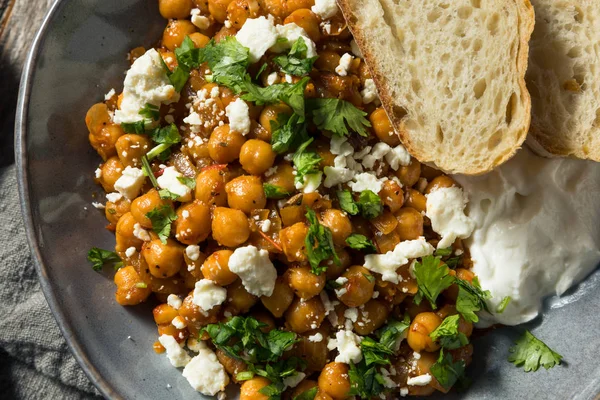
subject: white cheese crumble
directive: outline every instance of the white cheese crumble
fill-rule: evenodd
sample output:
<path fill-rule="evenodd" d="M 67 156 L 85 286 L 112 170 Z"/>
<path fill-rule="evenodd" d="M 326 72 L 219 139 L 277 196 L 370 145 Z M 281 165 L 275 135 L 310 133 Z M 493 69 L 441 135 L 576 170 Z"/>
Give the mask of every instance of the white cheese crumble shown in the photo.
<path fill-rule="evenodd" d="M 407 385 L 412 386 L 425 386 L 429 384 L 432 380 L 432 376 L 428 373 L 425 374 L 410 378 L 407 381 Z"/>
<path fill-rule="evenodd" d="M 402 387 L 404 388 L 400 388 L 400 396 L 402 397 L 406 397 L 409 393 L 409 389 L 406 387 Z"/>
<path fill-rule="evenodd" d="M 306 376 L 306 374 L 302 372 L 296 372 L 294 375 L 284 378 L 283 381 L 285 388 L 295 388 Z"/>
<path fill-rule="evenodd" d="M 308 174 L 304 176 L 304 183 L 296 182 L 295 186 L 297 190 L 301 190 L 305 193 L 311 193 L 316 192 L 321 184 L 322 180 L 323 172 L 319 171 L 319 172 Z"/>
<path fill-rule="evenodd" d="M 387 162 L 393 170 L 398 170 L 400 166 L 408 166 L 411 161 L 411 156 L 402 144 L 401 144 L 391 149 L 386 155 L 385 158 Z"/>
<path fill-rule="evenodd" d="M 229 120 L 230 129 L 243 135 L 247 135 L 250 131 L 251 122 L 249 115 L 249 108 L 245 101 L 239 98 L 232 102 L 226 107 L 226 114 Z"/>
<path fill-rule="evenodd" d="M 373 102 L 377 100 L 378 98 L 377 88 L 373 79 L 370 78 L 365 80 L 364 87 L 362 91 L 361 92 L 362 99 L 364 104 L 368 104 Z"/>
<path fill-rule="evenodd" d="M 211 23 L 209 18 L 201 15 L 201 10 L 197 8 L 193 8 L 190 13 L 191 17 L 191 22 L 197 27 L 202 30 L 208 29 L 210 27 Z"/>
<path fill-rule="evenodd" d="M 331 18 L 337 14 L 339 9 L 335 0 L 315 0 L 315 5 L 311 7 L 311 11 L 320 16 L 323 20 Z"/>
<path fill-rule="evenodd" d="M 192 358 L 190 362 L 185 367 L 182 374 L 188 381 L 193 388 L 204 395 L 212 396 L 225 389 L 229 382 L 229 377 L 225 371 L 224 367 L 219 362 L 214 352 L 204 346 L 198 349 L 198 355 Z"/>
<path fill-rule="evenodd" d="M 326 166 L 323 171 L 326 177 L 324 183 L 323 183 L 326 188 L 330 188 L 340 184 L 346 183 L 353 179 L 355 175 L 354 171 L 344 167 L 332 167 Z"/>
<path fill-rule="evenodd" d="M 267 50 L 276 44 L 278 36 L 278 32 L 271 20 L 264 17 L 263 15 L 255 19 L 247 19 L 241 29 L 237 32 L 236 37 L 239 43 L 248 48 L 250 52 L 250 61 L 254 63 L 258 62 L 260 58 L 264 55 Z"/>
<path fill-rule="evenodd" d="M 336 333 L 336 338 L 329 339 L 328 345 L 328 349 L 333 350 L 337 348 L 339 355 L 335 358 L 335 362 L 339 362 L 348 364 L 353 363 L 359 363 L 362 359 L 362 353 L 359 346 L 361 341 L 361 338 L 349 330 L 341 330 Z"/>
<path fill-rule="evenodd" d="M 195 287 L 193 294 L 192 302 L 204 311 L 209 311 L 214 307 L 221 304 L 226 300 L 227 294 L 227 290 L 224 288 L 217 285 L 212 281 L 207 279 L 203 279 L 195 283 Z"/>
<path fill-rule="evenodd" d="M 307 47 L 306 58 L 316 57 L 317 53 L 315 44 L 309 37 L 304 29 L 295 23 L 289 23 L 284 25 L 277 25 L 275 28 L 280 39 L 288 39 L 285 41 L 278 41 L 271 49 L 273 52 L 280 53 L 290 49 L 297 40 L 302 37 Z"/>
<path fill-rule="evenodd" d="M 350 53 L 345 53 L 340 59 L 339 64 L 335 69 L 335 71 L 338 75 L 343 76 L 347 76 L 352 63 L 353 57 Z"/>
<path fill-rule="evenodd" d="M 270 229 L 272 224 L 270 220 L 265 220 L 261 223 L 260 228 L 263 233 L 265 233 L 269 232 Z"/>
<path fill-rule="evenodd" d="M 97 168 L 95 171 L 95 177 L 96 179 L 100 179 L 102 176 L 102 172 L 101 168 Z"/>
<path fill-rule="evenodd" d="M 114 121 L 116 124 L 137 122 L 145 119 L 138 112 L 147 104 L 151 104 L 158 107 L 161 103 L 168 104 L 179 101 L 180 96 L 170 82 L 165 70 L 161 56 L 155 49 L 150 49 L 143 55 L 136 59 L 127 73 L 124 81 L 123 98 L 121 104 L 120 109 L 116 110 L 114 116 Z"/>
<path fill-rule="evenodd" d="M 198 260 L 200 255 L 199 246 L 197 245 L 190 245 L 186 247 L 185 251 L 188 258 L 193 261 L 197 261 Z"/>
<path fill-rule="evenodd" d="M 172 325 L 176 328 L 180 330 L 181 330 L 187 327 L 187 323 L 185 321 L 181 316 L 176 316 L 172 321 Z"/>
<path fill-rule="evenodd" d="M 151 241 L 151 238 L 148 232 L 148 231 L 141 227 L 142 226 L 138 223 L 137 222 L 134 226 L 133 232 L 134 236 L 135 237 L 143 241 Z"/>
<path fill-rule="evenodd" d="M 167 298 L 167 304 L 173 308 L 177 310 L 181 307 L 182 303 L 182 301 L 180 297 L 174 294 L 170 294 Z"/>
<path fill-rule="evenodd" d="M 104 97 L 105 101 L 106 101 L 110 100 L 114 95 L 115 97 L 116 92 L 114 88 L 111 88 L 108 93 L 106 93 Z"/>
<path fill-rule="evenodd" d="M 136 198 L 140 191 L 142 187 L 145 180 L 144 174 L 142 170 L 138 168 L 127 166 L 122 173 L 122 174 L 117 180 L 114 185 L 115 190 L 116 190 L 127 199 L 132 200 Z"/>
<path fill-rule="evenodd" d="M 271 296 L 275 286 L 275 282 L 277 278 L 277 272 L 269 257 L 269 252 L 263 249 L 259 250 L 254 246 L 250 245 L 244 247 L 240 247 L 235 250 L 231 256 L 228 264 L 230 271 L 234 273 L 240 277 L 244 286 L 248 292 L 256 296 Z"/>
<path fill-rule="evenodd" d="M 186 366 L 190 360 L 190 357 L 184 349 L 178 343 L 173 336 L 163 334 L 159 337 L 159 341 L 162 346 L 166 349 L 166 353 L 167 357 L 173 366 L 178 368 Z"/>
<path fill-rule="evenodd" d="M 366 172 L 355 175 L 354 180 L 350 185 L 351 189 L 355 192 L 361 192 L 366 190 L 370 190 L 377 194 L 382 190 L 383 184 L 388 178 L 378 178 L 372 173 Z"/>
<path fill-rule="evenodd" d="M 126 257 L 130 258 L 131 257 L 136 253 L 136 248 L 134 247 L 130 247 L 126 249 L 125 253 Z"/>
<path fill-rule="evenodd" d="M 308 340 L 311 342 L 316 342 L 314 343 L 320 342 L 323 340 L 323 336 L 321 333 L 317 333 L 313 335 L 310 335 L 308 338 Z"/>
<path fill-rule="evenodd" d="M 267 86 L 270 86 L 276 83 L 278 76 L 277 72 L 271 72 L 267 77 Z"/>
<path fill-rule="evenodd" d="M 380 161 L 384 159 L 384 157 L 393 149 L 389 145 L 383 142 L 379 142 L 373 146 L 369 154 L 365 155 L 362 160 L 362 165 L 366 168 L 371 170 L 374 166 L 376 161 Z"/>
<path fill-rule="evenodd" d="M 437 246 L 438 249 L 450 247 L 457 237 L 463 239 L 470 237 L 475 227 L 474 221 L 463 212 L 468 202 L 468 198 L 461 188 L 453 186 L 448 188 L 441 188 L 433 191 L 427 195 L 426 211 L 426 215 L 431 221 L 432 229 L 442 237 Z"/>
<path fill-rule="evenodd" d="M 177 200 L 181 202 L 187 202 L 191 200 L 192 196 L 192 189 L 184 183 L 179 180 L 184 177 L 175 167 L 171 166 L 164 169 L 162 175 L 157 178 L 158 186 L 162 189 L 167 189 L 172 193 L 178 196 Z"/>
<path fill-rule="evenodd" d="M 357 322 L 358 318 L 358 309 L 354 307 L 353 307 L 346 309 L 344 312 L 344 317 L 348 319 L 353 322 Z"/>
<path fill-rule="evenodd" d="M 395 283 L 399 283 L 399 275 L 395 272 L 399 267 L 407 263 L 411 259 L 422 257 L 433 254 L 434 250 L 433 246 L 426 241 L 424 237 L 420 237 L 419 239 L 400 242 L 395 247 L 393 251 L 389 251 L 384 254 L 374 254 L 366 255 L 364 266 L 371 271 L 381 274 L 383 280 Z"/>
<path fill-rule="evenodd" d="M 92 202 L 91 205 L 97 209 L 105 209 L 105 205 L 101 203 L 97 202 Z"/>

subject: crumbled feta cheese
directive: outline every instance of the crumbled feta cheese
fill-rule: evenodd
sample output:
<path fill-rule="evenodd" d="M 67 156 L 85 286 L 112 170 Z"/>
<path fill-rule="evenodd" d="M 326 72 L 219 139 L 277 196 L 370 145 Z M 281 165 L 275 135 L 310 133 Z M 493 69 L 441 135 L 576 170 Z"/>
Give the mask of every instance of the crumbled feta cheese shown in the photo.
<path fill-rule="evenodd" d="M 116 190 L 127 199 L 132 200 L 136 198 L 140 191 L 142 187 L 145 180 L 144 174 L 142 170 L 138 168 L 127 166 L 122 173 L 122 174 L 117 180 L 114 185 L 115 190 Z"/>
<path fill-rule="evenodd" d="M 365 155 L 362 161 L 362 165 L 366 168 L 371 169 L 374 167 L 376 161 L 384 160 L 384 157 L 393 149 L 389 145 L 383 142 L 379 142 L 373 146 L 369 154 Z"/>
<path fill-rule="evenodd" d="M 335 69 L 335 71 L 338 75 L 343 76 L 347 76 L 353 60 L 353 56 L 349 53 L 345 53 L 340 59 L 339 64 Z"/>
<path fill-rule="evenodd" d="M 199 246 L 197 245 L 190 245 L 186 247 L 185 251 L 188 258 L 193 261 L 197 261 L 199 259 L 200 253 Z"/>
<path fill-rule="evenodd" d="M 364 87 L 362 91 L 361 92 L 362 99 L 364 104 L 368 104 L 373 102 L 378 99 L 378 95 L 376 86 L 374 80 L 369 78 L 365 80 Z"/>
<path fill-rule="evenodd" d="M 432 376 L 428 373 L 425 374 L 410 378 L 408 378 L 407 383 L 407 385 L 412 386 L 425 386 L 429 384 L 432 380 Z"/>
<path fill-rule="evenodd" d="M 310 8 L 316 14 L 320 16 L 323 20 L 331 18 L 337 14 L 339 9 L 335 0 L 315 0 L 315 5 Z"/>
<path fill-rule="evenodd" d="M 465 208 L 468 202 L 467 196 L 461 188 L 453 186 L 448 188 L 441 188 L 433 191 L 427 195 L 426 211 L 426 215 L 431 221 L 432 229 L 442 237 L 437 246 L 438 249 L 450 247 L 457 238 L 466 239 L 471 235 L 475 227 L 474 221 L 464 213 Z"/>
<path fill-rule="evenodd" d="M 344 311 L 344 317 L 352 321 L 353 322 L 357 322 L 358 318 L 358 309 L 354 307 L 350 307 L 352 308 L 349 308 Z"/>
<path fill-rule="evenodd" d="M 346 183 L 353 179 L 355 175 L 355 172 L 347 168 L 341 167 L 332 167 L 326 166 L 324 169 L 324 173 L 326 177 L 324 184 L 325 188 L 330 188 L 340 184 Z"/>
<path fill-rule="evenodd" d="M 383 186 L 383 182 L 388 179 L 386 178 L 378 179 L 373 173 L 365 172 L 357 174 L 354 178 L 354 182 L 350 184 L 351 188 L 354 192 L 361 192 L 366 190 L 370 190 L 377 194 L 380 192 Z"/>
<path fill-rule="evenodd" d="M 96 208 L 97 209 L 105 209 L 105 205 L 101 203 L 97 202 L 92 202 L 92 206 Z"/>
<path fill-rule="evenodd" d="M 217 285 L 212 281 L 207 279 L 203 279 L 195 283 L 195 287 L 193 294 L 192 302 L 204 311 L 209 311 L 214 307 L 221 304 L 226 300 L 227 294 L 227 290 L 224 288 Z"/>
<path fill-rule="evenodd" d="M 205 124 L 204 123 L 200 117 L 200 115 L 195 111 L 191 111 L 189 115 L 183 119 L 183 122 L 188 124 L 191 126 L 202 126 Z"/>
<path fill-rule="evenodd" d="M 239 133 L 245 136 L 250 132 L 250 127 L 251 123 L 249 115 L 249 108 L 245 101 L 239 98 L 232 102 L 226 107 L 226 114 L 229 120 L 230 128 L 231 130 Z"/>
<path fill-rule="evenodd" d="M 237 32 L 236 37 L 239 43 L 248 48 L 250 53 L 250 61 L 254 63 L 258 62 L 268 49 L 275 45 L 279 34 L 272 21 L 262 16 L 255 19 L 247 19 L 241 29 Z"/>
<path fill-rule="evenodd" d="M 160 54 L 154 49 L 150 49 L 143 55 L 136 59 L 128 71 L 124 83 L 123 96 L 120 109 L 116 110 L 114 116 L 114 121 L 116 124 L 137 122 L 145 119 L 138 113 L 147 104 L 151 104 L 159 107 L 161 103 L 168 104 L 179 101 L 180 96 L 170 82 L 163 64 Z"/>
<path fill-rule="evenodd" d="M 349 156 L 354 154 L 354 147 L 347 141 L 347 137 L 343 136 L 333 135 L 330 141 L 330 150 L 333 155 Z"/>
<path fill-rule="evenodd" d="M 290 49 L 297 40 L 302 37 L 307 47 L 306 57 L 309 58 L 317 56 L 316 45 L 310 38 L 302 27 L 294 23 L 290 23 L 283 25 L 278 25 L 275 27 L 279 38 L 288 39 L 285 41 L 281 40 L 271 47 L 271 52 L 280 53 Z"/>
<path fill-rule="evenodd" d="M 311 193 L 316 192 L 321 184 L 322 180 L 323 172 L 319 171 L 319 172 L 308 174 L 304 176 L 304 183 L 296 182 L 295 186 L 297 190 L 301 190 L 305 193 Z"/>
<path fill-rule="evenodd" d="M 135 237 L 143 241 L 151 241 L 151 238 L 148 232 L 148 231 L 141 227 L 140 223 L 136 223 L 135 225 L 134 223 L 134 228 L 133 233 Z"/>
<path fill-rule="evenodd" d="M 361 58 L 363 57 L 359 47 L 355 40 L 353 38 L 350 43 L 352 53 L 356 56 Z"/>
<path fill-rule="evenodd" d="M 421 354 L 417 352 L 413 352 L 413 357 L 415 360 L 419 360 L 421 358 Z"/>
<path fill-rule="evenodd" d="M 185 321 L 181 316 L 176 316 L 172 321 L 172 325 L 176 328 L 180 330 L 181 330 L 187 327 L 187 323 Z"/>
<path fill-rule="evenodd" d="M 398 170 L 400 166 L 408 166 L 411 161 L 411 157 L 407 150 L 401 144 L 391 149 L 391 151 L 386 154 L 385 158 L 387 162 L 393 170 Z"/>
<path fill-rule="evenodd" d="M 173 366 L 178 368 L 186 366 L 190 360 L 190 358 L 186 351 L 180 346 L 173 336 L 163 334 L 159 337 L 159 341 L 166 350 L 167 357 Z"/>
<path fill-rule="evenodd" d="M 344 277 L 338 277 L 335 281 L 335 283 L 339 285 L 343 285 L 347 283 L 349 281 L 348 278 Z"/>
<path fill-rule="evenodd" d="M 271 221 L 267 219 L 263 221 L 260 227 L 262 232 L 265 233 L 269 232 L 270 229 L 272 224 Z"/>
<path fill-rule="evenodd" d="M 278 76 L 277 72 L 271 72 L 267 77 L 267 85 L 270 86 L 276 83 Z"/>
<path fill-rule="evenodd" d="M 162 174 L 157 179 L 158 186 L 162 189 L 167 189 L 172 193 L 178 196 L 177 200 L 182 202 L 186 202 L 191 200 L 192 196 L 192 192 L 191 188 L 179 180 L 184 177 L 176 168 L 171 166 L 164 169 Z"/>
<path fill-rule="evenodd" d="M 383 280 L 395 283 L 399 283 L 399 275 L 395 272 L 399 267 L 406 264 L 411 259 L 422 257 L 433 254 L 434 249 L 432 245 L 427 242 L 423 236 L 416 240 L 410 240 L 401 242 L 396 245 L 393 251 L 389 251 L 384 254 L 374 254 L 366 255 L 364 266 L 371 271 L 381 274 Z"/>
<path fill-rule="evenodd" d="M 397 384 L 388 376 L 390 376 L 390 372 L 385 368 L 381 368 L 380 370 L 383 378 L 383 385 L 387 388 L 393 388 L 397 387 Z"/>
<path fill-rule="evenodd" d="M 409 393 L 409 389 L 406 387 L 404 387 L 400 389 L 400 396 L 402 397 L 406 397 Z"/>
<path fill-rule="evenodd" d="M 102 176 L 102 170 L 99 168 L 98 167 L 95 171 L 95 177 L 96 179 L 100 179 Z"/>
<path fill-rule="evenodd" d="M 284 77 L 287 84 L 288 83 L 290 84 L 293 83 L 293 79 L 292 75 L 288 74 L 287 73 Z"/>
<path fill-rule="evenodd" d="M 190 13 L 191 17 L 191 22 L 197 27 L 202 30 L 208 29 L 209 28 L 211 23 L 209 18 L 201 15 L 201 10 L 197 8 L 193 8 Z"/>
<path fill-rule="evenodd" d="M 313 335 L 310 335 L 308 338 L 308 340 L 311 342 L 320 342 L 323 340 L 323 336 L 321 333 L 317 333 Z"/>
<path fill-rule="evenodd" d="M 329 339 L 328 346 L 329 351 L 337 348 L 339 355 L 335 358 L 335 362 L 339 362 L 348 364 L 353 363 L 359 363 L 362 359 L 362 353 L 359 346 L 361 341 L 361 338 L 349 330 L 341 330 L 336 333 L 336 339 Z"/>
<path fill-rule="evenodd" d="M 167 304 L 173 308 L 177 310 L 181 307 L 182 303 L 182 301 L 180 297 L 174 294 L 170 294 L 167 298 Z"/>
<path fill-rule="evenodd" d="M 115 97 L 116 92 L 114 88 L 111 88 L 109 92 L 105 94 L 104 98 L 106 102 L 107 101 L 110 100 L 114 95 Z"/>
<path fill-rule="evenodd" d="M 125 253 L 126 257 L 130 258 L 131 257 L 136 253 L 136 248 L 134 247 L 130 247 L 126 249 Z"/>
<path fill-rule="evenodd" d="M 294 375 L 284 378 L 283 381 L 285 388 L 295 388 L 306 376 L 306 374 L 302 372 L 296 372 Z"/>
<path fill-rule="evenodd" d="M 214 352 L 205 346 L 204 348 L 199 349 L 198 353 L 185 367 L 182 374 L 188 381 L 193 388 L 204 395 L 213 396 L 225 389 L 229 382 L 229 377 L 224 368 L 218 360 Z"/>
<path fill-rule="evenodd" d="M 274 166 L 270 168 L 264 173 L 264 174 L 267 178 L 273 175 L 277 172 L 278 166 Z"/>
<path fill-rule="evenodd" d="M 188 338 L 188 339 L 186 344 L 188 349 L 196 353 L 200 352 L 201 349 L 206 349 L 208 348 L 205 342 L 201 340 L 199 340 L 193 337 Z"/>
<path fill-rule="evenodd" d="M 244 286 L 248 292 L 256 296 L 271 296 L 275 286 L 275 282 L 277 278 L 277 271 L 270 260 L 268 251 L 263 249 L 259 250 L 254 246 L 238 247 L 231 256 L 228 264 L 230 271 L 234 273 L 240 277 Z"/>

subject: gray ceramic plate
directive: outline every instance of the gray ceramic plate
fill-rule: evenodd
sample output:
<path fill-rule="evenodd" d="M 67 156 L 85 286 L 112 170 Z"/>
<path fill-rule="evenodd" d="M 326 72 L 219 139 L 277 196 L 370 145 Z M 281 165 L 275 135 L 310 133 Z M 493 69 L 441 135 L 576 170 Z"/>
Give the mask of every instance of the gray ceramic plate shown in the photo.
<path fill-rule="evenodd" d="M 115 303 L 110 270 L 100 274 L 93 272 L 86 260 L 86 251 L 93 246 L 112 248 L 114 236 L 104 229 L 105 218 L 90 205 L 99 189 L 92 183 L 92 175 L 100 160 L 88 143 L 84 117 L 87 109 L 113 87 L 120 90 L 127 63 L 125 56 L 129 49 L 142 45 L 149 47 L 159 38 L 165 23 L 157 13 L 156 0 L 65 0 L 57 3 L 50 12 L 33 46 L 22 78 L 16 128 L 16 153 L 23 213 L 31 248 L 46 298 L 75 356 L 90 378 L 108 398 L 145 399 L 203 398 L 191 389 L 179 371 L 170 366 L 164 355 L 155 355 L 151 348 L 157 337 L 149 306 L 123 308 Z M 552 370 L 526 374 L 505 361 L 511 341 L 525 327 L 500 329 L 475 341 L 477 357 L 469 370 L 474 383 L 467 393 L 444 398 L 487 399 L 594 399 L 600 391 L 600 271 L 596 271 L 585 283 L 565 297 L 547 302 L 545 316 L 527 326 L 564 356 L 568 364 Z"/>

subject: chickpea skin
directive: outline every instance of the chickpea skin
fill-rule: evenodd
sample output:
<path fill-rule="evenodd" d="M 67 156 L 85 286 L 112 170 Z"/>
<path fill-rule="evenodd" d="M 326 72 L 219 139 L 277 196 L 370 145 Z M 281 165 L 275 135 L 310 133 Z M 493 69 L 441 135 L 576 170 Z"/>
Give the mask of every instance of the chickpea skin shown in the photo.
<path fill-rule="evenodd" d="M 336 209 L 326 209 L 321 215 L 321 223 L 331 230 L 333 241 L 336 246 L 342 247 L 346 245 L 346 240 L 352 232 L 352 225 L 349 218 L 343 211 Z"/>
<path fill-rule="evenodd" d="M 402 207 L 395 215 L 398 221 L 396 231 L 399 235 L 400 241 L 409 240 L 416 240 L 418 237 L 423 236 L 423 215 L 415 209 L 411 207 Z"/>
<path fill-rule="evenodd" d="M 227 203 L 227 196 L 225 188 L 225 180 L 224 176 L 225 174 L 223 170 L 210 167 L 200 172 L 196 178 L 195 199 L 209 206 L 225 206 Z"/>
<path fill-rule="evenodd" d="M 269 397 L 261 393 L 260 394 L 260 390 L 272 383 L 269 380 L 263 377 L 258 376 L 246 381 L 241 385 L 240 392 L 240 400 L 268 400 Z"/>
<path fill-rule="evenodd" d="M 308 228 L 305 223 L 299 222 L 281 230 L 279 234 L 281 245 L 284 253 L 290 262 L 300 261 L 301 262 L 306 260 L 305 249 L 305 239 L 308 232 Z"/>
<path fill-rule="evenodd" d="M 272 149 L 271 145 L 261 140 L 255 139 L 250 139 L 243 144 L 241 150 L 239 158 L 240 163 L 245 171 L 253 175 L 261 175 L 273 166 L 276 154 Z"/>
<path fill-rule="evenodd" d="M 174 240 L 169 238 L 166 244 L 164 244 L 158 239 L 153 240 L 143 246 L 142 253 L 148 265 L 151 274 L 157 278 L 168 278 L 177 274 L 184 263 L 183 254 L 184 248 Z"/>
<path fill-rule="evenodd" d="M 287 324 L 292 331 L 301 334 L 319 327 L 325 318 L 325 308 L 319 297 L 314 297 L 303 302 L 300 298 L 296 298 L 287 310 L 285 314 L 285 319 Z"/>
<path fill-rule="evenodd" d="M 189 21 L 184 19 L 174 19 L 169 22 L 163 33 L 162 42 L 165 47 L 171 51 L 173 51 L 177 48 L 180 47 L 185 37 L 190 35 L 196 31 L 196 27 Z"/>
<path fill-rule="evenodd" d="M 224 207 L 218 207 L 213 211 L 212 230 L 213 238 L 223 246 L 231 247 L 235 247 L 247 241 L 250 235 L 250 230 L 248 221 L 246 216 L 242 211 Z"/>
<path fill-rule="evenodd" d="M 400 144 L 400 141 L 398 136 L 395 132 L 387 115 L 384 109 L 381 107 L 373 111 L 369 117 L 373 130 L 378 139 L 387 144 L 394 147 Z"/>
<path fill-rule="evenodd" d="M 173 225 L 175 232 L 175 236 L 179 242 L 189 245 L 197 244 L 207 239 L 211 232 L 211 218 L 209 206 L 196 199 L 194 202 L 188 203 L 178 208 L 177 213 L 177 218 Z"/>
<path fill-rule="evenodd" d="M 152 222 L 147 216 L 148 213 L 155 209 L 166 205 L 171 206 L 172 202 L 166 199 L 161 199 L 157 189 L 152 189 L 143 195 L 136 198 L 131 204 L 131 214 L 141 226 L 148 229 L 152 228 Z"/>
<path fill-rule="evenodd" d="M 287 272 L 290 286 L 294 291 L 297 296 L 304 300 L 307 300 L 319 294 L 323 289 L 325 285 L 325 274 L 317 275 L 313 274 L 310 267 L 306 266 L 299 266 L 294 268 L 290 268 Z"/>
<path fill-rule="evenodd" d="M 351 267 L 341 276 L 347 280 L 340 289 L 346 289 L 338 297 L 342 303 L 349 307 L 358 307 L 368 302 L 372 297 L 375 285 L 375 277 L 371 275 L 370 271 L 362 266 L 356 265 Z"/>
<path fill-rule="evenodd" d="M 226 286 L 232 283 L 237 279 L 237 275 L 230 271 L 228 264 L 229 262 L 229 258 L 234 253 L 230 250 L 225 249 L 216 251 L 207 258 L 202 265 L 201 270 L 204 277 L 215 282 L 220 286 Z"/>
<path fill-rule="evenodd" d="M 409 346 L 416 352 L 426 351 L 431 352 L 438 350 L 441 347 L 437 343 L 433 341 L 429 335 L 442 323 L 442 320 L 439 316 L 432 312 L 424 312 L 417 315 L 411 323 L 408 331 L 407 340 Z"/>
<path fill-rule="evenodd" d="M 143 282 L 141 278 L 134 268 L 133 266 L 127 266 L 118 270 L 114 278 L 114 282 L 117 287 L 116 294 L 115 293 L 116 301 L 121 305 L 136 305 L 145 301 L 151 293 L 151 289 L 148 287 L 140 287 L 136 284 Z"/>
<path fill-rule="evenodd" d="M 348 371 L 348 365 L 337 362 L 333 362 L 326 365 L 321 372 L 318 379 L 318 388 L 336 400 L 342 400 L 348 398 L 350 389 L 350 385 Z"/>
<path fill-rule="evenodd" d="M 231 130 L 229 125 L 227 124 L 215 128 L 211 135 L 208 142 L 208 148 L 210 157 L 218 163 L 226 164 L 234 161 L 239 158 L 242 146 L 246 140 L 242 134 Z"/>
<path fill-rule="evenodd" d="M 257 176 L 244 175 L 234 179 L 227 183 L 225 188 L 227 193 L 228 205 L 234 209 L 240 210 L 248 215 L 255 209 L 264 209 L 266 205 L 266 199 L 261 178 Z"/>

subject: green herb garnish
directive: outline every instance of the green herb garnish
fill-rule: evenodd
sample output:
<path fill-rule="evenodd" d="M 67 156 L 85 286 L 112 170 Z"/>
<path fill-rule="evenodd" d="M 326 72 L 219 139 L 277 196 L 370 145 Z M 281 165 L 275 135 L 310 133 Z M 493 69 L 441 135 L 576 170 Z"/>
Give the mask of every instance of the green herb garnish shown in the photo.
<path fill-rule="evenodd" d="M 548 347 L 545 343 L 538 339 L 530 332 L 527 329 L 522 336 L 515 342 L 515 346 L 510 349 L 511 354 L 507 360 L 518 367 L 522 366 L 525 372 L 536 371 L 542 366 L 547 370 L 555 366 L 560 364 L 563 357 L 559 354 Z"/>
<path fill-rule="evenodd" d="M 316 275 L 319 275 L 327 270 L 327 267 L 320 265 L 322 261 L 327 260 L 333 257 L 334 262 L 338 265 L 340 265 L 340 260 L 335 251 L 331 231 L 319 222 L 315 212 L 311 209 L 307 209 L 306 217 L 309 223 L 309 229 L 305 241 L 306 251 L 308 260 L 311 266 L 311 272 Z"/>
<path fill-rule="evenodd" d="M 113 264 L 115 271 L 123 266 L 123 262 L 117 253 L 99 248 L 94 247 L 89 250 L 87 255 L 87 259 L 92 263 L 92 267 L 94 271 L 100 271 L 104 265 L 109 264 Z"/>
<path fill-rule="evenodd" d="M 152 230 L 156 233 L 163 244 L 166 244 L 171 232 L 171 223 L 177 219 L 177 215 L 172 207 L 168 205 L 164 205 L 156 208 L 147 213 L 146 215 L 150 220 L 152 224 Z"/>

